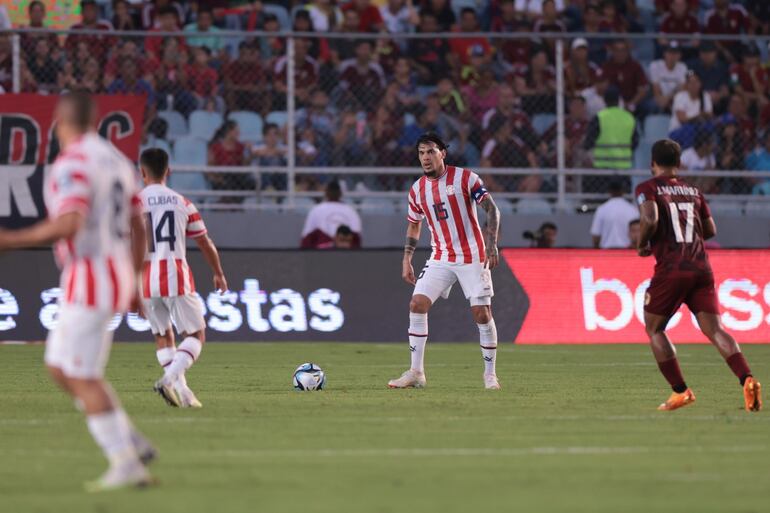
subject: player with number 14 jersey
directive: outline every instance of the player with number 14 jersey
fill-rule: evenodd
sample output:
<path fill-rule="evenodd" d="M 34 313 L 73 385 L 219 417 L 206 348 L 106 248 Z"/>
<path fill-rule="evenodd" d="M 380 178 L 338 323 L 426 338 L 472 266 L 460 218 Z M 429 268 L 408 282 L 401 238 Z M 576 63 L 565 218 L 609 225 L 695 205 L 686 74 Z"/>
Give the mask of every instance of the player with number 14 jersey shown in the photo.
<path fill-rule="evenodd" d="M 164 369 L 164 375 L 155 385 L 155 390 L 169 405 L 177 407 L 202 407 L 201 403 L 187 385 L 185 372 L 200 357 L 206 328 L 201 301 L 195 293 L 194 279 L 186 258 L 186 238 L 193 238 L 214 273 L 214 287 L 222 292 L 228 289 L 216 248 L 210 239 L 200 214 L 193 203 L 166 185 L 168 174 L 168 155 L 161 149 L 154 148 L 143 151 L 140 160 L 142 175 L 146 186 L 140 194 L 146 224 L 148 246 L 141 279 L 142 299 L 145 312 L 156 340 L 158 362 Z M 177 349 L 172 328 L 172 321 L 182 341 Z"/>

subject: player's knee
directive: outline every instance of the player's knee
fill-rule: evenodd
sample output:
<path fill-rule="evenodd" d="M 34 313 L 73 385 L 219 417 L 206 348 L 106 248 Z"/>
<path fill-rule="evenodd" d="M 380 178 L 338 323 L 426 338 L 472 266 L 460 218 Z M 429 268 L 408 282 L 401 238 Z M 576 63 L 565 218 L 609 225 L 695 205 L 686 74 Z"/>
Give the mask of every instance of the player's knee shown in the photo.
<path fill-rule="evenodd" d="M 427 313 L 429 310 L 431 305 L 430 301 L 427 297 L 423 296 L 416 295 L 411 298 L 409 305 L 410 313 Z"/>
<path fill-rule="evenodd" d="M 474 320 L 477 324 L 488 324 L 492 319 L 491 312 L 489 308 L 485 306 L 479 307 L 473 307 L 472 309 Z"/>
<path fill-rule="evenodd" d="M 48 373 L 51 378 L 57 385 L 66 390 L 69 390 L 68 381 L 67 377 L 60 368 L 51 366 L 46 366 Z"/>

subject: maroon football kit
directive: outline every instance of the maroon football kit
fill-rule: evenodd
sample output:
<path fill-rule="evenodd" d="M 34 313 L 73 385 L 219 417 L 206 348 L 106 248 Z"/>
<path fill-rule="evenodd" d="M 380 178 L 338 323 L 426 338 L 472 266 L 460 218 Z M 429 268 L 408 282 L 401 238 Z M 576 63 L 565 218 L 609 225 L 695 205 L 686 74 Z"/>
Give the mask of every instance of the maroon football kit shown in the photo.
<path fill-rule="evenodd" d="M 645 312 L 668 317 L 672 316 L 684 302 L 693 313 L 704 312 L 718 314 L 718 304 L 711 267 L 706 253 L 703 232 L 703 223 L 712 215 L 700 189 L 676 177 L 655 177 L 637 186 L 636 197 L 640 205 L 646 201 L 655 201 L 659 214 L 658 227 L 650 242 L 656 261 L 655 271 L 645 298 Z"/>

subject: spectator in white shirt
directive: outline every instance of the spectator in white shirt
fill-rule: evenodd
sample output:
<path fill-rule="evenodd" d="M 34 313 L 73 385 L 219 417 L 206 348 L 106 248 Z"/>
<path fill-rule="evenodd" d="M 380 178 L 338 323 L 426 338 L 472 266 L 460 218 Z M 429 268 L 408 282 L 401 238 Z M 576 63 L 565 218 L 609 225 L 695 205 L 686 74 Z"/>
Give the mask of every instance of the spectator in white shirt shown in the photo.
<path fill-rule="evenodd" d="M 684 124 L 706 121 L 712 117 L 713 109 L 710 95 L 703 92 L 700 79 L 693 71 L 688 71 L 685 88 L 674 96 L 671 120 L 669 128 L 670 132 L 681 127 Z"/>
<path fill-rule="evenodd" d="M 617 248 L 628 248 L 630 243 L 629 234 L 629 225 L 631 221 L 639 218 L 638 210 L 630 202 L 623 198 L 624 189 L 622 184 L 618 181 L 612 181 L 608 188 L 611 198 L 600 206 L 595 213 L 590 231 L 593 241 L 594 248 L 608 249 Z"/>
<path fill-rule="evenodd" d="M 389 0 L 379 7 L 380 13 L 387 31 L 391 33 L 406 33 L 413 32 L 413 28 L 419 24 L 419 15 L 413 4 L 412 0 Z"/>
<path fill-rule="evenodd" d="M 681 164 L 681 169 L 693 171 L 707 171 L 716 169 L 716 159 L 714 151 L 714 139 L 711 133 L 704 129 L 701 129 L 696 131 L 693 147 L 684 150 L 680 158 Z M 693 177 L 687 179 L 692 183 L 701 189 L 702 193 L 707 193 L 714 192 L 717 184 L 717 178 L 713 177 Z"/>
<path fill-rule="evenodd" d="M 350 247 L 354 249 L 361 247 L 361 236 L 362 224 L 359 215 L 353 207 L 342 202 L 342 191 L 339 183 L 334 181 L 327 184 L 324 201 L 313 207 L 308 214 L 302 232 L 301 249 L 325 249 L 333 246 L 338 229 L 341 225 L 346 225 L 353 234 L 353 241 Z"/>
<path fill-rule="evenodd" d="M 687 68 L 685 64 L 681 62 L 681 50 L 677 41 L 673 41 L 664 49 L 663 58 L 650 62 L 649 73 L 650 81 L 652 85 L 655 104 L 662 111 L 669 111 L 675 94 L 682 90 L 686 81 L 687 75 Z"/>
<path fill-rule="evenodd" d="M 640 219 L 635 219 L 630 221 L 628 227 L 629 244 L 628 249 L 637 249 L 640 236 Z"/>

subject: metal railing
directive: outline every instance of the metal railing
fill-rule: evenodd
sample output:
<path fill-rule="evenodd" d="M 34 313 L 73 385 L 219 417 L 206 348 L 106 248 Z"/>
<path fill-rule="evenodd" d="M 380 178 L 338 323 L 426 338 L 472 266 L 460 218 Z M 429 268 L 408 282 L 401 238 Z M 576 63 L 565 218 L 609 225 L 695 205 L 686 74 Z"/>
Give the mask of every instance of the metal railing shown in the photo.
<path fill-rule="evenodd" d="M 372 132 L 383 127 L 392 129 L 389 143 L 405 133 L 407 120 L 418 123 L 425 111 L 433 108 L 436 79 L 418 87 L 398 83 L 397 71 L 387 70 L 387 80 L 372 98 L 363 85 L 356 89 L 341 85 L 345 80 L 338 64 L 330 67 L 329 60 L 319 66 L 312 90 L 323 92 L 330 107 L 317 115 L 330 114 L 330 132 L 321 134 L 313 124 L 299 125 L 303 112 L 306 118 L 312 103 L 307 96 L 304 72 L 296 63 L 312 44 L 326 47 L 337 40 L 352 45 L 359 41 L 373 41 L 377 51 L 391 44 L 398 49 L 420 40 L 449 40 L 482 38 L 496 45 L 517 40 L 553 42 L 553 94 L 527 97 L 515 89 L 516 111 L 530 122 L 539 115 L 553 116 L 552 158 L 546 158 L 539 143 L 523 142 L 530 167 L 507 165 L 489 168 L 490 159 L 481 154 L 492 138 L 475 112 L 450 121 L 457 124 L 452 133 L 466 151 L 462 154 L 449 154 L 483 176 L 494 177 L 498 185 L 495 196 L 512 201 L 536 197 L 552 202 L 556 209 L 566 211 L 603 198 L 608 176 L 623 177 L 629 187 L 650 174 L 647 169 L 607 170 L 568 166 L 567 154 L 573 142 L 567 140 L 565 102 L 568 93 L 565 64 L 569 53 L 569 42 L 581 37 L 593 41 L 614 41 L 620 37 L 632 42 L 632 55 L 644 46 L 648 57 L 655 54 L 656 39 L 690 41 L 694 35 L 578 33 L 493 33 L 389 34 L 220 31 L 205 37 L 220 38 L 225 50 L 207 65 L 221 73 L 207 109 L 222 109 L 222 120 L 237 107 L 227 97 L 226 67 L 238 60 L 242 42 L 258 47 L 268 41 L 279 41 L 283 52 L 255 63 L 266 70 L 280 57 L 286 57 L 286 95 L 281 99 L 275 87 L 275 77 L 269 73 L 264 94 L 269 108 L 256 113 L 264 126 L 271 112 L 285 113 L 285 124 L 279 134 L 283 165 L 261 165 L 245 158 L 242 166 L 223 166 L 211 161 L 191 164 L 173 155 L 173 173 L 202 175 L 204 187 L 182 189 L 184 193 L 203 200 L 202 208 L 292 208 L 299 198 L 318 198 L 322 182 L 332 175 L 348 183 L 348 197 L 401 200 L 412 179 L 420 173 L 415 156 L 409 158 L 408 145 L 395 151 L 390 159 Z M 177 51 L 180 70 L 193 66 L 196 59 L 179 48 L 168 50 L 169 42 L 199 35 L 180 32 L 100 31 L 86 30 L 60 34 L 59 67 L 77 59 L 79 48 L 67 48 L 64 37 L 73 35 L 103 37 L 105 61 L 99 63 L 100 69 L 124 47 L 122 41 L 133 40 L 138 47 L 149 38 L 165 38 L 161 50 L 171 55 L 156 55 L 151 66 L 168 66 L 164 60 L 175 61 L 172 54 Z M 743 194 L 718 194 L 725 201 L 763 202 L 763 196 L 751 194 L 751 183 L 770 179 L 770 171 L 711 170 L 683 173 L 695 179 L 744 180 Z M 33 29 L 20 29 L 0 34 L 10 41 L 12 60 L 12 91 L 25 91 L 28 63 L 34 56 L 24 54 L 22 36 L 40 36 L 50 32 Z M 377 121 L 378 111 L 388 100 L 396 83 L 417 99 L 406 108 L 395 108 L 396 127 Z M 490 68 L 497 84 L 509 80 L 510 64 L 503 61 L 498 50 L 481 68 L 473 62 L 463 65 L 478 83 Z M 340 121 L 347 114 L 354 114 L 357 120 L 350 133 L 366 140 L 354 156 L 348 156 Z M 767 48 L 768 37 L 696 35 L 700 41 L 731 41 Z M 230 187 L 210 187 L 206 177 L 217 173 L 225 177 L 253 177 L 255 186 L 243 188 L 241 179 L 233 179 Z M 316 153 L 331 155 L 311 165 L 301 149 L 310 145 Z M 267 175 L 280 176 L 285 187 L 265 187 L 262 178 Z M 382 52 L 371 58 L 374 76 L 385 66 Z M 521 187 L 522 177 L 539 177 L 537 190 Z M 155 71 L 147 73 L 160 94 L 162 81 Z M 513 134 L 542 142 L 542 133 Z M 466 89 L 461 89 L 454 74 L 452 87 L 467 99 Z M 149 56 L 139 49 L 135 57 L 147 63 Z M 159 94 L 157 110 L 168 110 Z M 179 139 L 168 135 L 164 138 L 173 146 Z M 503 155 L 499 160 L 520 158 Z M 189 92 L 179 88 L 177 95 Z M 201 139 L 201 144 L 210 144 L 209 140 Z M 531 123 L 524 131 L 532 132 Z M 182 111 L 185 118 L 191 113 Z"/>

